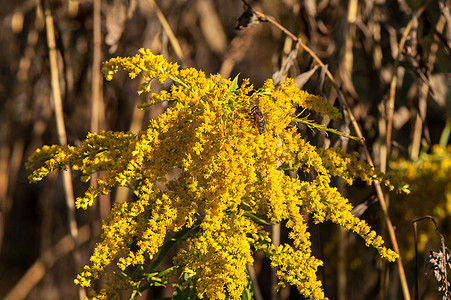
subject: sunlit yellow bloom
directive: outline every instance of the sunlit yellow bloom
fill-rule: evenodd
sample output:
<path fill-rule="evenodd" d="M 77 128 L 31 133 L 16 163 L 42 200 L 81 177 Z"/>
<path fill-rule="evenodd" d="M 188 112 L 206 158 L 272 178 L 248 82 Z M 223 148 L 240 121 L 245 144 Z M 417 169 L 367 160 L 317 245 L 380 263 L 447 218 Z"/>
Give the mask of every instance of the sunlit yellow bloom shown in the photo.
<path fill-rule="evenodd" d="M 138 93 L 150 92 L 150 81 L 156 77 L 160 82 L 171 80 L 173 84 L 169 91 L 149 95 L 149 104 L 171 100 L 173 105 L 156 120 L 150 121 L 148 128 L 137 133 L 103 132 L 88 135 L 79 147 L 45 146 L 32 155 L 27 166 L 35 169 L 29 180 L 38 181 L 55 169 L 63 169 L 68 165 L 80 172 L 86 182 L 93 173 L 104 171 L 104 177 L 98 178 L 96 187 L 89 187 L 84 196 L 77 199 L 77 207 L 87 209 L 99 194 L 107 194 L 116 186 L 126 186 L 134 191 L 135 199 L 130 202 L 115 204 L 103 225 L 102 241 L 98 243 L 91 257 L 91 262 L 77 278 L 76 283 L 82 286 L 89 286 L 104 273 L 106 267 L 114 262 L 124 272 L 144 265 L 154 258 L 169 237 L 179 233 L 184 233 L 185 243 L 174 259 L 174 265 L 183 275 L 182 289 L 194 289 L 198 297 L 212 299 L 239 299 L 248 281 L 246 266 L 253 263 L 253 253 L 260 250 L 271 259 L 273 267 L 278 267 L 279 286 L 294 285 L 306 297 L 313 299 L 325 299 L 316 271 L 323 263 L 311 254 L 310 236 L 303 216 L 310 213 L 316 223 L 329 220 L 359 234 L 366 243 L 377 249 L 382 257 L 393 261 L 398 255 L 383 246 L 383 241 L 367 224 L 351 214 L 352 205 L 330 184 L 332 176 L 341 177 L 350 185 L 356 177 L 370 183 L 376 179 L 393 186 L 384 175 L 371 168 L 355 156 L 331 149 L 318 149 L 302 138 L 291 125 L 296 108 L 307 109 L 328 115 L 332 119 L 341 118 L 339 111 L 321 98 L 297 89 L 293 80 L 287 79 L 277 90 L 270 79 L 266 81 L 261 89 L 255 90 L 246 79 L 239 86 L 236 80 L 223 79 L 218 75 L 207 76 L 193 68 L 180 70 L 176 64 L 172 64 L 142 48 L 136 56 L 124 58 L 113 58 L 104 64 L 103 72 L 109 81 L 117 71 L 127 71 L 132 79 L 141 73 L 144 81 L 140 86 Z M 273 246 L 263 224 L 286 221 L 292 245 Z M 94 294 L 92 299 L 105 299 L 121 289 L 137 290 L 140 282 L 126 276 L 122 279 L 108 279 L 109 287 Z M 248 114 L 254 105 L 258 105 L 264 117 L 265 131 L 259 134 Z M 316 174 L 313 180 L 286 177 L 284 169 Z M 171 180 L 166 179 L 173 174 L 180 174 Z"/>

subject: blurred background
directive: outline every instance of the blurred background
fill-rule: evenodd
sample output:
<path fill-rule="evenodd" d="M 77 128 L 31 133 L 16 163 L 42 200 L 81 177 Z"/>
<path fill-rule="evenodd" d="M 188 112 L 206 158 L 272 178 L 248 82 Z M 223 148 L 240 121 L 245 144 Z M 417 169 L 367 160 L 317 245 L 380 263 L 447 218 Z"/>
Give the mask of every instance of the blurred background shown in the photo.
<path fill-rule="evenodd" d="M 419 299 L 437 299 L 440 294 L 435 290 L 440 284 L 431 273 L 423 274 L 423 259 L 440 247 L 440 239 L 432 221 L 418 222 L 418 241 L 413 240 L 412 220 L 427 215 L 434 217 L 446 241 L 450 241 L 451 189 L 451 149 L 448 145 L 451 128 L 450 63 L 451 32 L 450 1 L 320 0 L 248 1 L 252 8 L 270 16 L 304 42 L 325 65 L 320 65 L 301 47 L 271 23 L 239 18 L 247 7 L 239 0 L 122 0 L 94 1 L 76 0 L 2 1 L 0 16 L 0 210 L 0 298 L 15 299 L 77 299 L 81 293 L 72 281 L 83 265 L 89 262 L 89 255 L 99 238 L 100 220 L 106 216 L 113 201 L 125 201 L 128 197 L 127 191 L 116 190 L 87 211 L 75 211 L 67 206 L 62 174 L 53 173 L 39 184 L 29 184 L 24 166 L 28 156 L 44 145 L 62 143 L 60 128 L 57 124 L 58 97 L 62 106 L 62 119 L 68 144 L 78 145 L 89 132 L 107 130 L 136 132 L 165 110 L 167 104 L 159 104 L 142 111 L 135 108 L 147 99 L 136 94 L 140 78 L 130 80 L 126 74 L 119 74 L 110 82 L 103 82 L 100 64 L 112 57 L 135 55 L 140 47 L 148 48 L 183 67 L 194 67 L 208 74 L 220 73 L 224 77 L 249 78 L 256 89 L 268 78 L 280 79 L 280 73 L 294 78 L 300 88 L 322 96 L 342 109 L 336 90 L 325 74 L 327 69 L 333 75 L 362 130 L 366 145 L 375 164 L 383 170 L 397 172 L 412 186 L 410 196 L 390 195 L 389 210 L 396 231 L 410 290 L 413 296 L 417 277 Z M 310 224 L 315 255 L 325 262 L 318 274 L 330 299 L 402 299 L 396 267 L 378 259 L 376 251 L 366 248 L 362 240 L 328 223 L 320 225 Z M 355 213 L 367 221 L 391 245 L 373 189 L 358 183 L 351 188 L 337 182 L 339 188 L 359 210 Z M 272 299 L 267 261 L 257 254 L 255 268 L 264 299 Z M 324 147 L 339 146 L 349 152 L 362 151 L 357 142 L 327 136 Z M 75 172 L 71 173 L 75 198 L 83 194 L 88 185 L 80 183 L 79 175 Z M 347 117 L 331 126 L 355 136 Z M 140 299 L 154 299 L 171 293 L 160 289 L 146 292 Z M 295 290 L 286 288 L 279 295 L 280 299 L 302 299 Z M 318 143 L 317 133 L 298 127 L 312 144 Z M 52 94 L 52 73 L 60 87 L 59 97 Z M 79 251 L 74 252 L 73 233 L 77 233 Z M 415 245 L 418 249 L 418 268 L 415 272 Z M 55 64 L 51 73 L 52 59 L 49 53 L 55 54 Z M 153 92 L 169 87 L 155 85 Z M 49 36 L 54 38 L 54 46 L 49 41 Z"/>

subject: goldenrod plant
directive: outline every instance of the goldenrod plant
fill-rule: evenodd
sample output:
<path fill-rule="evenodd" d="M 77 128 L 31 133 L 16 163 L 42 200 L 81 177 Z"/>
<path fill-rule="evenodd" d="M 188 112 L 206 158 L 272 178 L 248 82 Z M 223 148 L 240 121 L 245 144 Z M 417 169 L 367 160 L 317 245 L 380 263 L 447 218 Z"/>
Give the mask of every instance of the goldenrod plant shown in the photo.
<path fill-rule="evenodd" d="M 138 93 L 151 92 L 150 83 L 155 77 L 161 82 L 172 80 L 171 90 L 150 94 L 149 101 L 140 108 L 161 102 L 169 102 L 169 108 L 156 119 L 151 121 L 147 129 L 139 132 L 108 132 L 90 133 L 79 146 L 44 146 L 31 155 L 27 167 L 34 170 L 30 177 L 31 182 L 37 182 L 56 169 L 64 170 L 69 167 L 80 172 L 83 180 L 87 182 L 93 174 L 102 171 L 102 177 L 96 177 L 97 185 L 89 187 L 84 195 L 76 200 L 77 208 L 87 209 L 100 194 L 108 194 L 117 186 L 131 188 L 135 197 L 128 202 L 115 203 L 110 214 L 103 222 L 103 233 L 84 271 L 75 278 L 75 284 L 88 288 L 101 276 L 106 277 L 106 288 L 92 292 L 91 299 L 114 299 L 120 290 L 130 290 L 131 299 L 152 285 L 171 285 L 175 286 L 174 299 L 237 299 L 250 297 L 251 289 L 246 266 L 253 263 L 253 254 L 261 250 L 271 261 L 271 266 L 277 268 L 278 288 L 288 285 L 296 286 L 300 293 L 309 299 L 326 299 L 316 271 L 323 263 L 312 255 L 310 236 L 304 216 L 311 215 L 315 223 L 330 221 L 360 235 L 367 246 L 373 246 L 387 261 L 394 261 L 399 255 L 385 246 L 382 238 L 364 221 L 351 214 L 352 205 L 331 184 L 332 177 L 339 177 L 349 184 L 358 178 L 370 184 L 375 180 L 382 182 L 391 190 L 398 189 L 398 185 L 354 155 L 349 155 L 337 149 L 319 149 L 304 139 L 293 124 L 299 121 L 307 122 L 309 127 L 326 130 L 318 124 L 302 118 L 296 113 L 305 109 L 326 115 L 332 119 L 341 118 L 339 111 L 322 98 L 298 89 L 292 79 L 286 79 L 278 89 L 268 79 L 260 89 L 254 89 L 246 78 L 241 83 L 215 75 L 208 76 L 193 68 L 183 69 L 141 48 L 138 54 L 132 57 L 110 59 L 102 68 L 106 79 L 111 80 L 117 71 L 126 71 L 132 79 L 142 72 L 143 80 Z M 290 243 L 274 246 L 268 232 L 268 225 L 283 222 L 289 230 Z M 162 270 L 159 264 L 174 246 L 178 244 L 172 267 Z M 113 276 L 107 276 L 106 268 L 115 264 L 120 270 Z M 288 169 L 305 175 L 295 178 L 285 175 Z M 261 114 L 256 115 L 254 105 Z"/>
<path fill-rule="evenodd" d="M 407 199 L 404 195 L 399 195 L 394 199 L 391 209 L 393 216 L 397 219 L 399 224 L 407 224 L 417 218 L 424 216 L 426 211 L 431 213 L 444 232 L 449 234 L 450 230 L 449 220 L 451 216 L 451 145 L 437 145 L 436 144 L 421 153 L 418 159 L 413 161 L 404 159 L 398 159 L 391 164 L 392 170 L 410 186 L 411 193 Z M 427 245 L 437 243 L 436 235 L 437 228 L 431 223 L 421 224 L 418 236 L 418 250 L 423 251 L 427 249 Z M 408 261 L 414 258 L 414 240 L 409 228 L 400 225 L 399 232 L 409 238 L 404 240 L 403 253 L 403 258 Z M 405 209 L 408 200 L 409 210 Z M 445 237 L 449 240 L 449 235 Z"/>

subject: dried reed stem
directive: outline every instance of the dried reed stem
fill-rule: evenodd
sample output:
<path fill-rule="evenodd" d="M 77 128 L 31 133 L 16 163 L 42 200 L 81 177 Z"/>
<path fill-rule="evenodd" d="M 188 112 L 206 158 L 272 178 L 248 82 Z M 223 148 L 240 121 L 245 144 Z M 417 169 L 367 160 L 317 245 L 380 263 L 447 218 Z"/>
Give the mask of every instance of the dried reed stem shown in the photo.
<path fill-rule="evenodd" d="M 175 53 L 180 61 L 183 62 L 183 52 L 179 43 L 172 29 L 164 15 L 154 0 L 148 0 L 148 2 L 152 7 L 154 9 L 157 16 L 162 26 L 166 32 L 168 36 Z"/>
<path fill-rule="evenodd" d="M 49 58 L 51 77 L 52 98 L 54 103 L 55 114 L 57 129 L 59 143 L 66 146 L 67 142 L 64 120 L 63 110 L 59 80 L 60 75 L 59 74 L 55 35 L 54 22 L 50 6 L 49 0 L 43 0 L 42 3 L 45 19 L 47 41 L 49 52 Z M 78 228 L 75 216 L 75 202 L 70 167 L 63 174 L 62 172 L 69 227 L 74 246 L 73 257 L 77 273 L 82 270 L 81 257 L 78 247 Z M 84 299 L 86 294 L 84 289 L 80 287 L 79 290 L 79 295 L 80 299 Z"/>
<path fill-rule="evenodd" d="M 412 21 L 413 17 L 417 17 L 421 15 L 431 0 L 428 0 L 422 5 L 418 11 L 414 12 L 414 15 L 411 19 L 406 26 L 398 45 L 398 50 L 397 56 L 394 63 L 392 80 L 391 80 L 388 100 L 386 106 L 387 125 L 386 136 L 387 160 L 390 154 L 392 134 L 393 122 L 393 118 L 395 102 L 396 88 L 397 88 L 398 72 L 399 65 L 403 54 L 403 50 L 408 36 L 412 27 Z M 386 169 L 384 165 L 382 169 Z"/>

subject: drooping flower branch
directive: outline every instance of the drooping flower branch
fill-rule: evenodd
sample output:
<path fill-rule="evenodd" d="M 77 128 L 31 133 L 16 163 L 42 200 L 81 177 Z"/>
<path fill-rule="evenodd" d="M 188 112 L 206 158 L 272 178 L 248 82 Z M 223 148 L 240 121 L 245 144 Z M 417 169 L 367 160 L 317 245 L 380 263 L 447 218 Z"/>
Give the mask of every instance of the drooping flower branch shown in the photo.
<path fill-rule="evenodd" d="M 323 300 L 325 296 L 315 272 L 323 262 L 312 256 L 310 238 L 303 215 L 311 214 L 316 222 L 332 221 L 361 236 L 367 245 L 376 248 L 380 255 L 392 262 L 398 255 L 383 245 L 383 241 L 366 223 L 351 214 L 351 206 L 330 183 L 333 176 L 341 177 L 350 185 L 356 177 L 370 183 L 377 178 L 393 190 L 394 184 L 385 176 L 354 156 L 332 149 L 318 149 L 300 136 L 292 124 L 296 109 L 306 109 L 327 115 L 333 119 L 341 118 L 340 113 L 327 102 L 296 87 L 293 80 L 287 79 L 277 90 L 270 79 L 257 91 L 244 79 L 240 86 L 236 77 L 233 81 L 214 74 L 207 78 L 204 73 L 195 69 L 183 69 L 142 48 L 134 57 L 112 59 L 104 64 L 103 71 L 107 80 L 111 80 L 117 71 L 127 71 L 132 79 L 141 73 L 144 81 L 140 86 L 138 93 L 150 92 L 150 81 L 156 77 L 161 83 L 168 79 L 173 83 L 170 90 L 150 94 L 149 103 L 141 107 L 164 101 L 171 101 L 170 108 L 150 123 L 147 129 L 136 133 L 110 132 L 90 133 L 79 146 L 44 146 L 31 156 L 26 167 L 34 169 L 30 181 L 39 181 L 50 172 L 59 168 L 64 170 L 68 165 L 81 172 L 83 180 L 88 181 L 92 174 L 101 171 L 104 176 L 97 178 L 97 186 L 89 188 L 83 197 L 77 198 L 76 207 L 85 209 L 93 203 L 99 194 L 107 194 L 116 186 L 128 187 L 134 191 L 134 201 L 115 204 L 108 218 L 104 220 L 102 239 L 92 254 L 90 263 L 75 281 L 82 286 L 89 286 L 105 272 L 105 268 L 114 262 L 123 272 L 120 276 L 108 279 L 108 287 L 93 294 L 93 299 L 112 298 L 118 290 L 125 289 L 138 293 L 148 286 L 167 283 L 168 278 L 178 272 L 182 274 L 176 284 L 176 294 L 188 293 L 213 299 L 239 299 L 248 282 L 247 265 L 253 263 L 253 253 L 260 250 L 271 259 L 273 267 L 278 267 L 279 286 L 294 285 L 306 297 Z M 263 224 L 286 221 L 292 243 L 274 247 Z M 164 271 L 158 270 L 158 264 L 171 247 L 179 241 L 181 248 L 173 260 L 174 266 Z M 264 131 L 258 130 L 249 116 L 252 106 L 259 106 L 264 122 Z M 315 173 L 314 179 L 308 180 L 286 176 L 283 170 Z M 168 175 L 179 173 L 170 181 Z"/>

